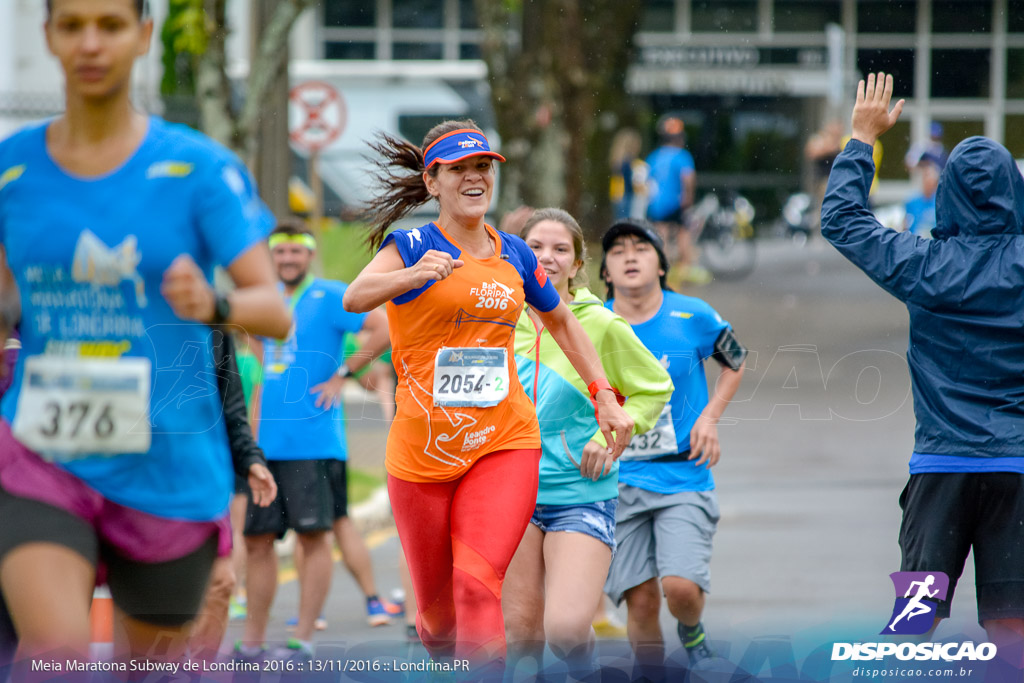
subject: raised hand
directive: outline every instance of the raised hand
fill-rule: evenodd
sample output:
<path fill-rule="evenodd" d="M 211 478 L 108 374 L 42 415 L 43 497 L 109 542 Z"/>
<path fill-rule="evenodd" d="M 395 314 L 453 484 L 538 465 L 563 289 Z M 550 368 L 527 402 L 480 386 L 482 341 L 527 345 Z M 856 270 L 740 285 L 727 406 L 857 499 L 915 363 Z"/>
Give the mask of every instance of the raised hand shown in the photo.
<path fill-rule="evenodd" d="M 893 75 L 880 72 L 876 74 L 869 74 L 866 80 L 861 80 L 858 84 L 856 100 L 852 115 L 852 137 L 873 146 L 878 137 L 891 128 L 898 119 L 905 102 L 901 98 L 890 111 L 889 109 L 893 88 Z"/>

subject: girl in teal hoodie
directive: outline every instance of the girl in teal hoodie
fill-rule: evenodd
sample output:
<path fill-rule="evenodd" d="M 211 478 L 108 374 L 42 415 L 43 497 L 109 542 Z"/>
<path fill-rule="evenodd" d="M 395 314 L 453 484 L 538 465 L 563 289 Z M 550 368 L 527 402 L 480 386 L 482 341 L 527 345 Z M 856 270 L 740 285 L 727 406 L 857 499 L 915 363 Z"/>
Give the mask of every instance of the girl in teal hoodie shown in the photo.
<path fill-rule="evenodd" d="M 618 463 L 612 458 L 597 423 L 588 388 L 530 308 L 526 309 L 517 322 L 515 348 L 519 380 L 536 406 L 543 447 L 537 505 L 532 520 L 507 571 L 503 593 L 503 607 L 509 644 L 521 655 L 532 655 L 539 661 L 545 641 L 577 677 L 590 671 L 594 639 L 591 625 L 615 547 L 614 534 Z M 566 211 L 551 208 L 538 210 L 527 220 L 520 234 L 535 253 L 546 274 L 595 345 L 608 378 L 635 424 L 635 434 L 651 429 L 674 388 L 669 375 L 621 317 L 604 307 L 602 301 L 582 286 L 585 245 L 579 224 Z"/>

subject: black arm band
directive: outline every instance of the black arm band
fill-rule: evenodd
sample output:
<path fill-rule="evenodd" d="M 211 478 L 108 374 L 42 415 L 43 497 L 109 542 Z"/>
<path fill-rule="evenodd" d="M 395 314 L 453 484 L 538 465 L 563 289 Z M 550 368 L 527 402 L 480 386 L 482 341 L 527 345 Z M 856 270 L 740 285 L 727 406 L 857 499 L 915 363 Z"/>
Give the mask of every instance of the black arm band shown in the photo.
<path fill-rule="evenodd" d="M 748 350 L 738 341 L 732 329 L 725 329 L 719 335 L 714 345 L 714 352 L 712 356 L 719 364 L 733 371 L 737 371 L 742 367 L 743 363 L 747 356 Z"/>

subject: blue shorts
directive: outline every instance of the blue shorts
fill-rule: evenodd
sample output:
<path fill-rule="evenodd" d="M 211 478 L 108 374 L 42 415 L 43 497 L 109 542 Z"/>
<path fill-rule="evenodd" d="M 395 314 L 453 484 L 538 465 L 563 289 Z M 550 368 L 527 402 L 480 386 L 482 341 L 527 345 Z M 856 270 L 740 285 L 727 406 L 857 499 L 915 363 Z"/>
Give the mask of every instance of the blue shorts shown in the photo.
<path fill-rule="evenodd" d="M 593 537 L 609 546 L 614 554 L 616 548 L 615 535 L 615 517 L 617 498 L 590 503 L 564 505 L 538 504 L 529 522 L 545 533 L 557 531 L 561 532 L 582 533 Z"/>

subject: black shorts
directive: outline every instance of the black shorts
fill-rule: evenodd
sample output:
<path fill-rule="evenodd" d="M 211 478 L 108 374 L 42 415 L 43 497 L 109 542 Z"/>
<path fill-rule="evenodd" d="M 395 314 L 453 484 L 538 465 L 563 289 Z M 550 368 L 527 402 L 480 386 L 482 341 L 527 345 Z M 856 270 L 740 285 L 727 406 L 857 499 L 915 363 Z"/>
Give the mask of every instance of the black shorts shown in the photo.
<path fill-rule="evenodd" d="M 948 598 L 938 604 L 937 617 L 948 617 L 954 590 L 969 552 L 973 546 L 979 622 L 1003 618 L 1024 618 L 1024 513 L 1024 474 L 995 472 L 991 473 L 929 473 L 912 475 L 900 497 L 900 505 L 904 512 L 899 538 L 902 555 L 901 571 L 942 571 L 949 576 Z"/>
<path fill-rule="evenodd" d="M 671 232 L 688 228 L 687 215 L 681 208 L 666 216 L 652 221 L 657 224 L 665 224 L 668 230 Z"/>
<path fill-rule="evenodd" d="M 348 515 L 347 508 L 347 465 L 346 461 L 336 460 L 331 460 L 328 465 L 329 477 L 333 499 L 333 514 L 335 520 Z"/>
<path fill-rule="evenodd" d="M 0 680 L 3 680 L 2 670 L 10 664 L 13 660 L 17 645 L 17 637 L 3 598 L 2 592 L 0 592 Z"/>
<path fill-rule="evenodd" d="M 133 618 L 156 626 L 179 627 L 194 618 L 202 604 L 213 563 L 217 553 L 218 538 L 215 534 L 190 554 L 163 563 L 146 563 L 126 558 L 115 549 L 98 539 L 94 529 L 83 520 L 60 508 L 13 495 L 0 488 L 0 557 L 22 544 L 34 542 L 52 543 L 68 548 L 81 555 L 94 566 L 105 565 L 108 585 L 114 602 L 120 609 Z"/>
<path fill-rule="evenodd" d="M 268 466 L 278 484 L 278 496 L 267 508 L 256 507 L 250 498 L 247 510 L 244 534 L 248 536 L 270 534 L 282 536 L 289 528 L 301 533 L 331 530 L 335 519 L 346 514 L 347 500 L 346 489 L 347 485 L 345 463 L 334 459 L 318 459 L 314 460 L 270 460 Z"/>

